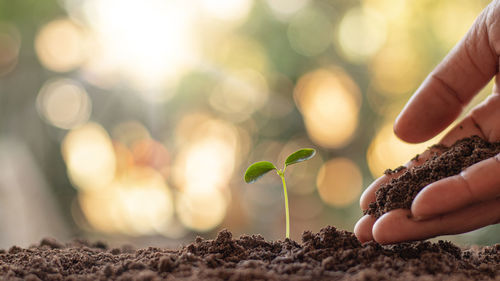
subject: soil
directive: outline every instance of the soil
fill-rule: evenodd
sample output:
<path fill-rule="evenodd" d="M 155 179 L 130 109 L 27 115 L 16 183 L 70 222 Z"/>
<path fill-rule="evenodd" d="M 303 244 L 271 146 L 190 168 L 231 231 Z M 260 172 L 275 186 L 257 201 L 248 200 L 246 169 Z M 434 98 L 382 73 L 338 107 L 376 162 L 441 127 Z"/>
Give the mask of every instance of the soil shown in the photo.
<path fill-rule="evenodd" d="M 431 147 L 433 153 L 430 158 L 421 165 L 410 168 L 400 167 L 394 170 L 387 170 L 385 174 L 392 174 L 404 171 L 401 175 L 392 179 L 389 183 L 382 185 L 376 193 L 376 201 L 371 203 L 368 209 L 363 212 L 369 214 L 377 218 L 385 213 L 395 209 L 410 209 L 412 202 L 420 190 L 429 184 L 440 179 L 458 174 L 466 168 L 478 162 L 494 156 L 500 152 L 500 142 L 494 143 L 490 143 L 477 136 L 473 136 L 458 141 L 450 147 L 439 145 Z M 418 160 L 418 154 L 412 161 Z"/>
<path fill-rule="evenodd" d="M 491 247 L 475 248 L 463 250 L 449 242 L 440 241 L 436 243 L 422 241 L 385 246 L 372 242 L 361 244 L 352 233 L 329 226 L 317 233 L 305 232 L 300 243 L 287 239 L 283 241 L 268 242 L 260 235 L 242 236 L 238 239 L 233 239 L 231 232 L 222 230 L 214 240 L 205 240 L 199 237 L 193 243 L 176 250 L 153 248 L 134 250 L 129 247 L 119 248 L 109 248 L 101 242 L 91 244 L 84 241 L 75 241 L 64 245 L 54 240 L 44 239 L 40 244 L 24 249 L 13 245 L 8 251 L 0 250 L 0 280 L 7 280 L 217 280 L 415 280 L 500 280 L 500 244 Z"/>
<path fill-rule="evenodd" d="M 0 250 L 0 280 L 7 280 L 176 280 L 227 280 L 231 281 L 246 280 L 401 280 L 500 280 L 500 245 L 462 249 L 449 242 L 441 241 L 435 243 L 427 241 L 410 242 L 383 246 L 375 242 L 361 244 L 352 233 L 329 226 L 316 233 L 304 232 L 301 243 L 286 239 L 282 241 L 267 241 L 260 235 L 242 236 L 235 240 L 229 231 L 223 230 L 211 241 L 199 237 L 191 244 L 175 249 L 156 248 L 134 249 L 130 247 L 110 248 L 101 242 L 91 243 L 79 240 L 64 244 L 52 239 L 44 239 L 38 244 L 25 249 L 15 246 L 7 250 Z M 451 147 L 434 146 L 435 153 L 421 166 L 408 169 L 402 168 L 387 171 L 387 173 L 403 172 L 400 176 L 381 188 L 377 193 L 377 200 L 366 212 L 377 217 L 390 210 L 397 208 L 409 208 L 412 200 L 421 188 L 433 181 L 458 173 L 466 167 L 500 152 L 500 144 L 490 144 L 475 136 L 459 141 Z"/>

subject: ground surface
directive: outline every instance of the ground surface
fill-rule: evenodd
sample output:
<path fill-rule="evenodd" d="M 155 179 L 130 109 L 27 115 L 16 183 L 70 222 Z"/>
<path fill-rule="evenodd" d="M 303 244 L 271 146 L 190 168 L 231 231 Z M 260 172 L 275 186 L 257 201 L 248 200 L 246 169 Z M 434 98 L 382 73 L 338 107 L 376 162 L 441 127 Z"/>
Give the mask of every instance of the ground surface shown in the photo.
<path fill-rule="evenodd" d="M 238 239 L 233 239 L 229 231 L 221 231 L 214 240 L 206 240 L 199 238 L 193 243 L 176 250 L 153 248 L 134 250 L 129 248 L 117 249 L 108 249 L 103 243 L 91 244 L 83 242 L 75 242 L 65 245 L 46 238 L 38 245 L 25 249 L 14 247 L 0 253 L 0 280 L 7 280 L 496 280 L 500 280 L 500 245 L 474 249 L 462 250 L 448 242 L 417 242 L 383 246 L 372 242 L 361 245 L 352 233 L 337 230 L 333 227 L 326 227 L 318 233 L 304 232 L 301 244 L 288 240 L 269 243 L 259 236 L 243 236 Z"/>
<path fill-rule="evenodd" d="M 193 280 L 401 280 L 500 280 L 500 244 L 488 247 L 461 249 L 449 242 L 415 242 L 384 246 L 371 242 L 362 245 L 352 233 L 336 229 L 330 226 L 323 229 L 318 233 L 304 232 L 301 244 L 290 240 L 270 242 L 259 236 L 243 236 L 235 240 L 229 231 L 221 231 L 214 240 L 197 239 L 192 243 L 176 250 L 157 248 L 151 248 L 135 250 L 127 247 L 109 249 L 102 243 L 90 243 L 78 241 L 63 245 L 53 240 L 45 239 L 40 244 L 24 249 L 15 246 L 7 250 L 0 250 L 0 280 Z M 450 148 L 434 147 L 436 153 L 420 167 L 400 170 L 400 176 L 381 188 L 377 195 L 377 200 L 367 212 L 377 217 L 390 210 L 397 208 L 409 208 L 412 200 L 422 187 L 435 180 L 458 173 L 466 167 L 500 152 L 500 145 L 487 143 L 476 137 L 460 141 Z"/>

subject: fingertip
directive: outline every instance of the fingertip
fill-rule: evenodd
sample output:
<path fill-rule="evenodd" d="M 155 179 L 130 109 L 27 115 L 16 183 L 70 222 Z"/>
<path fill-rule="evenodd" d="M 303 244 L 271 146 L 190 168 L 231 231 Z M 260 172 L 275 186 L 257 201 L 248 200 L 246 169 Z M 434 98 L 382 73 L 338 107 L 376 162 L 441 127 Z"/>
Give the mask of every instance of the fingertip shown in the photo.
<path fill-rule="evenodd" d="M 373 239 L 377 242 L 381 244 L 390 244 L 409 240 L 409 236 L 402 227 L 411 215 L 410 210 L 404 209 L 397 209 L 383 215 L 374 223 L 372 230 Z"/>
<path fill-rule="evenodd" d="M 359 219 L 354 228 L 354 233 L 360 242 L 363 243 L 373 240 L 372 229 L 376 219 L 369 215 L 366 215 Z"/>
<path fill-rule="evenodd" d="M 376 200 L 376 196 L 375 192 L 378 190 L 381 185 L 388 181 L 388 177 L 384 175 L 378 178 L 371 183 L 365 190 L 360 197 L 360 206 L 362 210 L 364 210 L 368 209 L 370 203 L 375 201 Z"/>
<path fill-rule="evenodd" d="M 415 125 L 410 121 L 416 119 L 415 117 L 411 116 L 406 116 L 408 115 L 405 111 L 406 107 L 399 115 L 396 119 L 393 125 L 393 131 L 396 136 L 400 139 L 406 142 L 411 143 L 420 143 L 428 140 L 434 136 L 428 136 L 423 132 L 415 132 Z"/>

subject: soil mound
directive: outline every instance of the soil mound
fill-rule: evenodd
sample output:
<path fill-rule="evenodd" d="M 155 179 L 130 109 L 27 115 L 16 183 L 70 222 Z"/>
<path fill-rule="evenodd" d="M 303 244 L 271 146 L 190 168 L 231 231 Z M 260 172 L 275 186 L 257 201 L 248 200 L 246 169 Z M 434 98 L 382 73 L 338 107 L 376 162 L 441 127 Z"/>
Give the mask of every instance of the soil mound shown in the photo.
<path fill-rule="evenodd" d="M 305 232 L 300 243 L 287 239 L 283 241 L 265 241 L 261 235 L 243 236 L 235 240 L 228 230 L 222 230 L 214 240 L 198 238 L 193 243 L 176 250 L 153 248 L 134 250 L 126 247 L 109 249 L 104 243 L 90 243 L 83 241 L 75 241 L 64 245 L 54 240 L 44 239 L 40 244 L 24 249 L 15 246 L 6 251 L 0 249 L 0 280 L 205 280 L 403 280 L 500 280 L 497 276 L 500 271 L 500 244 L 495 246 L 462 250 L 449 242 L 415 242 L 386 246 L 371 242 L 362 245 L 352 233 L 329 226 L 317 233 Z"/>
<path fill-rule="evenodd" d="M 421 165 L 408 169 L 401 167 L 394 170 L 387 170 L 386 175 L 405 170 L 399 177 L 392 179 L 389 183 L 382 185 L 376 193 L 376 201 L 371 203 L 368 209 L 363 212 L 377 218 L 381 216 L 385 213 L 395 209 L 410 209 L 412 202 L 420 190 L 432 182 L 437 181 L 443 178 L 459 174 L 464 169 L 478 162 L 494 156 L 500 152 L 500 142 L 496 143 L 490 143 L 477 136 L 473 136 L 458 141 L 450 147 L 437 145 L 432 147 L 434 154 L 426 161 Z M 418 159 L 418 156 L 413 159 Z"/>

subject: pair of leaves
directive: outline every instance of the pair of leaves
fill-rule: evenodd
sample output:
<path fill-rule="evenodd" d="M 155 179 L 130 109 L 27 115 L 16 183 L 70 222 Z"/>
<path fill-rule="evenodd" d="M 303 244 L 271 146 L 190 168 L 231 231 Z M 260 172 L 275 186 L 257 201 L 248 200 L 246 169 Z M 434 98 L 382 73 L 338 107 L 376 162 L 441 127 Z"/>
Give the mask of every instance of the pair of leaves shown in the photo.
<path fill-rule="evenodd" d="M 272 170 L 278 170 L 271 162 L 265 161 L 261 161 L 251 164 L 247 169 L 245 173 L 244 178 L 246 183 L 252 183 L 268 172 Z M 315 155 L 316 151 L 310 148 L 304 148 L 306 149 L 301 149 L 293 153 L 288 156 L 285 162 L 285 167 L 294 164 L 311 159 Z"/>

